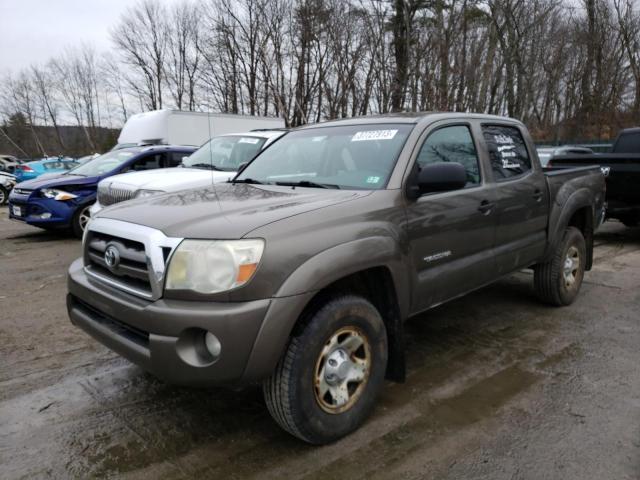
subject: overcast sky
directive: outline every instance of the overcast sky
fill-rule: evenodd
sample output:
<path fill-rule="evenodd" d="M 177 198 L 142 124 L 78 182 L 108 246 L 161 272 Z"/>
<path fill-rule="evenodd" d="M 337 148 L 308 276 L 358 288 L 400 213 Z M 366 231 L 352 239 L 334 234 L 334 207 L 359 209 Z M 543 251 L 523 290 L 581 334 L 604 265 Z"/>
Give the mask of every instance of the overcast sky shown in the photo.
<path fill-rule="evenodd" d="M 0 77 L 9 70 L 16 71 L 33 63 L 45 62 L 62 51 L 67 46 L 78 45 L 84 41 L 93 45 L 99 53 L 110 48 L 109 29 L 118 21 L 119 17 L 134 0 L 0 0 L 0 29 L 2 33 L 0 41 Z M 162 0 L 168 5 L 179 0 Z"/>

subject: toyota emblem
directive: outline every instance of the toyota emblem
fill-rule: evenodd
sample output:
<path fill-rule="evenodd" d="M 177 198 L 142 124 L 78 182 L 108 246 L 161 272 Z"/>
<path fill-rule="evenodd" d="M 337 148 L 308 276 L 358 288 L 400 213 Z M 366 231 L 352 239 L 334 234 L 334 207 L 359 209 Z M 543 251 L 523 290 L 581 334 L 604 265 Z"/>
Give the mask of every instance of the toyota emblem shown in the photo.
<path fill-rule="evenodd" d="M 120 261 L 120 257 L 118 249 L 113 245 L 108 245 L 104 253 L 104 259 L 106 266 L 110 269 L 114 269 L 118 266 Z"/>

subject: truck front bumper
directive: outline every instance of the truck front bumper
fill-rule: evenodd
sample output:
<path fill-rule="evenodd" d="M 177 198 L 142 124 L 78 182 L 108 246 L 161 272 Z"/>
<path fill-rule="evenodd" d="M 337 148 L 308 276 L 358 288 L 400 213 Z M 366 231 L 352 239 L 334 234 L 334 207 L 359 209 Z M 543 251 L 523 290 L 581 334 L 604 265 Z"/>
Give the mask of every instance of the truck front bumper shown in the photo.
<path fill-rule="evenodd" d="M 172 384 L 195 386 L 207 386 L 244 383 L 261 379 L 270 374 L 286 342 L 286 338 L 275 338 L 261 331 L 265 319 L 271 315 L 297 315 L 306 299 L 306 295 L 276 299 L 266 299 L 247 302 L 203 302 L 168 300 L 146 301 L 100 283 L 88 277 L 84 271 L 82 259 L 78 259 L 69 267 L 67 309 L 72 323 L 81 328 L 104 345 L 158 377 Z M 219 341 L 220 349 L 218 356 L 212 355 L 204 342 L 207 331 Z M 291 320 L 280 317 L 285 331 Z"/>

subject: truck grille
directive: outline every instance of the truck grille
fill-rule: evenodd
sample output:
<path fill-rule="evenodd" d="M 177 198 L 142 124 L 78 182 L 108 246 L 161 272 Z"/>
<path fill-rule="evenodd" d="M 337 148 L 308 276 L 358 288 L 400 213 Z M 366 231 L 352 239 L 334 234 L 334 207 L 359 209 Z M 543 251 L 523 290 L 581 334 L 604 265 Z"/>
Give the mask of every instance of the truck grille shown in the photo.
<path fill-rule="evenodd" d="M 128 200 L 133 199 L 135 195 L 136 191 L 120 188 L 113 188 L 109 185 L 101 185 L 98 187 L 97 198 L 99 203 L 104 206 L 108 206 Z"/>
<path fill-rule="evenodd" d="M 107 283 L 140 296 L 149 298 L 153 297 L 147 262 L 145 246 L 140 242 L 89 230 L 86 236 L 85 265 L 89 267 L 92 273 Z M 111 246 L 116 249 L 118 258 L 114 266 L 109 266 L 105 258 L 106 249 Z"/>

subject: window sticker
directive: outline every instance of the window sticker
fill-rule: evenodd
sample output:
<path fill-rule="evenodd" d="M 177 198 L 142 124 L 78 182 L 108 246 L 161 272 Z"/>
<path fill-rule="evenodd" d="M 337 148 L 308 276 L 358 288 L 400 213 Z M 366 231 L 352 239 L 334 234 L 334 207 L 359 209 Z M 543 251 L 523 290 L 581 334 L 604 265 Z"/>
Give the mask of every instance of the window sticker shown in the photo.
<path fill-rule="evenodd" d="M 366 181 L 366 183 L 371 184 L 376 184 L 380 181 L 380 177 L 378 176 L 369 176 Z"/>
<path fill-rule="evenodd" d="M 243 137 L 237 142 L 240 143 L 257 144 L 259 141 L 259 139 L 257 138 Z"/>
<path fill-rule="evenodd" d="M 327 138 L 326 134 L 325 136 L 320 136 L 312 137 L 311 141 L 314 142 L 318 142 L 322 141 Z"/>
<path fill-rule="evenodd" d="M 351 140 L 352 142 L 361 141 L 387 140 L 393 139 L 398 131 L 396 128 L 392 130 L 381 130 L 361 131 L 354 134 Z"/>
<path fill-rule="evenodd" d="M 501 134 L 499 135 L 494 135 L 494 139 L 497 145 L 497 151 L 501 161 L 503 169 L 517 169 L 521 167 L 520 163 L 509 160 L 517 157 L 517 154 L 515 150 L 516 146 L 513 138 L 506 135 Z"/>

